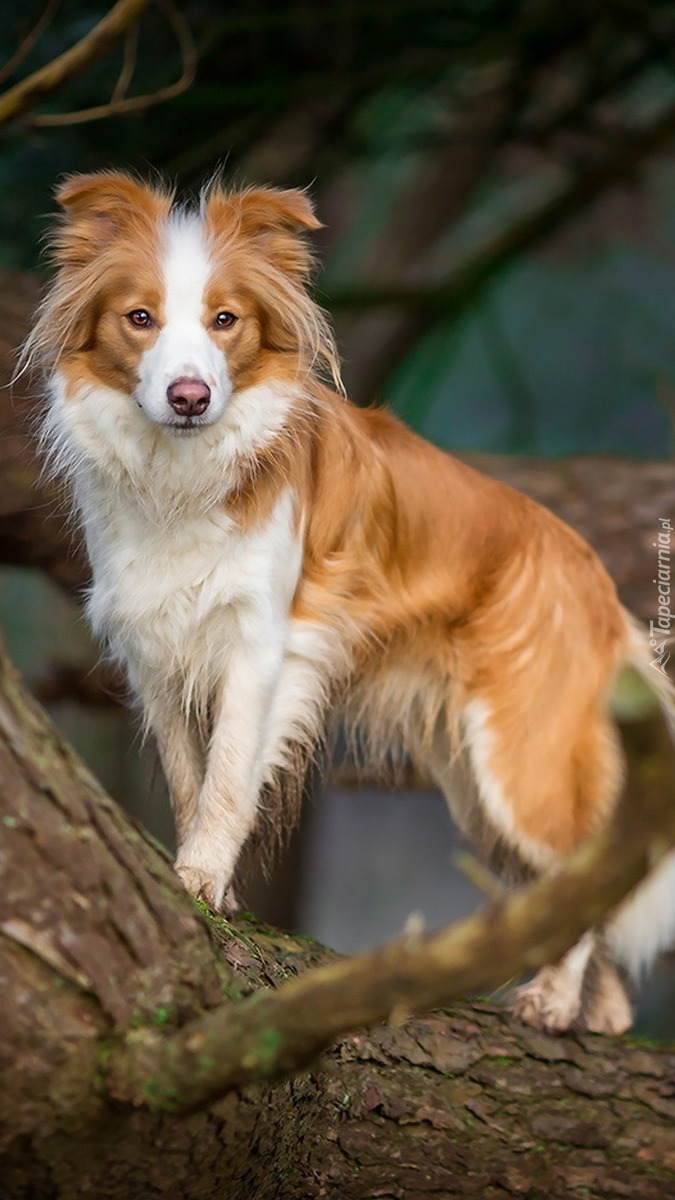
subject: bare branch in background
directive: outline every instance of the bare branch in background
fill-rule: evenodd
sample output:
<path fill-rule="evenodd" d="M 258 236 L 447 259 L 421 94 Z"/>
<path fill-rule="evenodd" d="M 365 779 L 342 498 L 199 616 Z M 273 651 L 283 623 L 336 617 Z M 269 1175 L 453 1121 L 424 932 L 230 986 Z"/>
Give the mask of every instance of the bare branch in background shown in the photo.
<path fill-rule="evenodd" d="M 122 67 L 112 95 L 112 103 L 125 97 L 136 67 L 138 43 L 139 24 L 137 23 L 127 28 Z"/>
<path fill-rule="evenodd" d="M 21 42 L 14 53 L 0 69 L 0 83 L 4 83 L 7 79 L 11 77 L 26 58 L 51 23 L 61 3 L 61 0 L 49 0 L 41 16 L 33 27 Z"/>
<path fill-rule="evenodd" d="M 147 5 L 148 0 L 119 0 L 87 35 L 57 58 L 30 75 L 0 96 L 0 126 L 18 118 L 86 70 L 107 54 Z"/>
<path fill-rule="evenodd" d="M 106 104 L 69 112 L 39 115 L 28 118 L 26 123 L 36 127 L 55 127 L 76 125 L 120 115 L 128 115 L 141 112 L 179 96 L 191 86 L 195 77 L 197 62 L 197 51 L 189 26 L 177 7 L 168 0 L 156 0 L 175 33 L 182 57 L 182 68 L 180 77 L 173 83 L 160 88 L 151 93 L 126 98 L 125 93 L 130 81 L 135 61 L 136 40 L 127 41 L 124 64 L 110 101 Z"/>

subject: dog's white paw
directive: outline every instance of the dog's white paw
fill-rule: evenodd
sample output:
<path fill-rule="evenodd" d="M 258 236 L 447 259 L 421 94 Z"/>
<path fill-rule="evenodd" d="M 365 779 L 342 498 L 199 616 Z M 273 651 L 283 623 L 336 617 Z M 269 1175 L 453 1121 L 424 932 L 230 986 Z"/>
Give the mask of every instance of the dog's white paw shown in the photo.
<path fill-rule="evenodd" d="M 212 838 L 205 838 L 197 832 L 188 837 L 178 848 L 175 864 L 175 869 L 184 886 L 189 893 L 206 904 L 211 909 L 216 912 L 237 912 L 238 904 L 232 888 L 232 879 L 235 862 L 230 846 L 219 844 Z"/>
<path fill-rule="evenodd" d="M 236 912 L 239 906 L 230 882 L 230 874 L 219 866 L 206 865 L 202 862 L 196 862 L 180 851 L 175 864 L 175 869 L 185 888 L 191 895 L 205 903 L 214 912 L 225 911 L 231 913 Z"/>
<path fill-rule="evenodd" d="M 625 987 L 615 967 L 608 963 L 602 963 L 599 969 L 594 991 L 584 1010 L 584 1024 L 589 1032 L 607 1035 L 621 1035 L 631 1028 L 633 1021 L 632 1005 Z"/>
<path fill-rule="evenodd" d="M 569 986 L 569 982 L 554 968 L 545 968 L 531 982 L 513 990 L 508 999 L 507 1005 L 513 1015 L 526 1024 L 550 1033 L 560 1033 L 568 1031 L 580 1015 L 581 1000 L 577 989 Z"/>
<path fill-rule="evenodd" d="M 186 863 L 176 862 L 175 869 L 185 888 L 191 895 L 207 904 L 214 911 L 218 911 L 224 892 L 224 885 L 211 873 L 201 868 L 188 865 Z"/>
<path fill-rule="evenodd" d="M 225 914 L 233 916 L 242 910 L 242 906 L 232 886 L 227 888 L 221 907 L 221 911 Z"/>

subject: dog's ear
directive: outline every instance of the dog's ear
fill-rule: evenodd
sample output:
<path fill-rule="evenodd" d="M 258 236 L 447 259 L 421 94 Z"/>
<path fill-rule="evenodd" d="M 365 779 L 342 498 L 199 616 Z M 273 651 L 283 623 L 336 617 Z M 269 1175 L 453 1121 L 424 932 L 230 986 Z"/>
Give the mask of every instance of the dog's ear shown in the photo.
<path fill-rule="evenodd" d="M 95 173 L 70 175 L 56 188 L 56 198 L 63 211 L 62 219 L 52 242 L 54 256 L 60 264 L 75 264 L 89 258 L 121 233 L 155 224 L 169 213 L 173 196 L 159 188 L 150 187 L 123 172 L 103 171 Z"/>
<path fill-rule="evenodd" d="M 276 268 L 291 276 L 306 278 L 312 265 L 312 255 L 302 236 L 305 232 L 319 229 L 323 226 L 314 213 L 311 202 L 305 193 L 296 189 L 252 188 L 241 192 L 227 193 L 216 187 L 209 190 L 203 200 L 203 209 L 206 221 L 218 236 L 241 238 L 263 253 Z"/>
<path fill-rule="evenodd" d="M 303 191 L 292 189 L 285 189 L 260 188 L 243 191 L 237 198 L 241 215 L 241 228 L 244 233 L 253 233 L 274 230 L 285 230 L 295 232 L 306 230 L 316 230 L 322 227 L 321 223 L 315 215 L 311 201 Z"/>

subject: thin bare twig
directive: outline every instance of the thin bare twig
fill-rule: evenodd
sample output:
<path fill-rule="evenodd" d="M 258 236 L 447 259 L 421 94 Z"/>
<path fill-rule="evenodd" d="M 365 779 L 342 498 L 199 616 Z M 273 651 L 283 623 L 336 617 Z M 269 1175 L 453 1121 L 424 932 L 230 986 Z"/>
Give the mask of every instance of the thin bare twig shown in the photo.
<path fill-rule="evenodd" d="M 41 16 L 7 61 L 0 69 L 0 83 L 11 77 L 22 63 L 51 23 L 61 3 L 61 0 L 49 0 Z"/>
<path fill-rule="evenodd" d="M 127 29 L 122 67 L 112 95 L 112 103 L 125 98 L 136 67 L 138 42 L 139 25 L 136 23 Z"/>
<path fill-rule="evenodd" d="M 36 127 L 56 127 L 80 124 L 124 114 L 137 113 L 172 99 L 186 91 L 194 80 L 197 64 L 197 50 L 189 25 L 180 12 L 170 0 L 156 0 L 176 34 L 182 57 L 182 71 L 178 80 L 151 93 L 137 96 L 115 99 L 115 93 L 110 101 L 105 104 L 71 112 L 37 115 L 28 119 L 26 123 Z M 124 67 L 115 92 L 125 73 Z"/>
<path fill-rule="evenodd" d="M 45 98 L 57 91 L 71 79 L 79 75 L 105 55 L 137 18 L 149 0 L 119 0 L 86 36 L 57 58 L 18 83 L 0 96 L 0 126 L 18 118 L 33 108 Z"/>

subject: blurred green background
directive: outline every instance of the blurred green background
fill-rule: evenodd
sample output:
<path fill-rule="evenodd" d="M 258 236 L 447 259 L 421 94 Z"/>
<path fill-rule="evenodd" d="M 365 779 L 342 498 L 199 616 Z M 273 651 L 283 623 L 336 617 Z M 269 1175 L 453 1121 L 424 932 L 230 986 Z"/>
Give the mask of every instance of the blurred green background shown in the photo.
<path fill-rule="evenodd" d="M 192 193 L 217 169 L 236 183 L 264 182 L 310 188 L 325 227 L 318 237 L 317 295 L 335 321 L 348 391 L 359 404 L 383 398 L 425 435 L 446 448 L 546 456 L 610 452 L 657 458 L 672 457 L 675 419 L 675 6 L 664 3 L 476 0 L 347 0 L 319 5 L 252 0 L 243 8 L 205 0 L 148 5 L 135 29 L 89 69 L 0 132 L 0 264 L 14 271 L 40 271 L 40 242 L 50 214 L 54 182 L 65 172 L 117 166 L 164 174 Z M 385 806 L 379 793 L 331 788 L 313 809 L 263 906 L 281 922 L 295 923 L 347 950 L 393 934 L 411 909 L 422 909 L 433 925 L 474 904 L 475 896 L 450 869 L 453 833 L 436 796 L 402 793 Z M 17 660 L 111 792 L 169 840 L 166 804 L 152 755 L 139 756 L 132 723 L 115 705 L 94 707 L 44 684 L 65 667 L 84 674 L 96 658 L 72 602 L 35 573 L 6 568 L 0 577 L 0 617 Z M 6 88 L 55 58 L 90 30 L 112 5 L 74 0 L 3 0 L 0 33 L 0 85 Z M 186 86 L 173 99 L 80 122 L 83 110 L 166 88 L 183 75 Z M 675 985 L 665 972 L 660 1008 L 646 1017 L 650 1030 L 675 1029 L 669 1016 Z"/>

